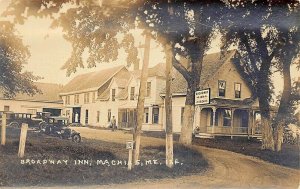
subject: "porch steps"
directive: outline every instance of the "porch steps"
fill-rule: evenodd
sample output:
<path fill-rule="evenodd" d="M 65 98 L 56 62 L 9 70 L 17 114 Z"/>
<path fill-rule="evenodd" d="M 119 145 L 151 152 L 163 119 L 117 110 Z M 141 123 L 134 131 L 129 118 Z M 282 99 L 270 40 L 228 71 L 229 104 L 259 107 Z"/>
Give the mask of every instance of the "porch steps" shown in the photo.
<path fill-rule="evenodd" d="M 211 134 L 207 133 L 199 133 L 194 135 L 196 136 L 194 137 L 201 138 L 213 138 L 215 137 Z"/>

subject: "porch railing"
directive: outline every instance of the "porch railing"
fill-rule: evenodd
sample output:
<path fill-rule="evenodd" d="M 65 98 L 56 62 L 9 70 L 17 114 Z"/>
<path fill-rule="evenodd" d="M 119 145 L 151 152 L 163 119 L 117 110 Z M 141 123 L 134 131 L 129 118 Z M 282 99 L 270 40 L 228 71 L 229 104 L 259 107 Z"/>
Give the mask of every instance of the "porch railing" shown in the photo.
<path fill-rule="evenodd" d="M 228 135 L 233 134 L 246 134 L 244 135 L 250 134 L 252 133 L 250 128 L 246 127 L 225 127 L 219 126 L 211 127 L 213 126 L 208 126 L 206 127 L 199 127 L 196 131 L 197 133 L 201 133 L 218 134 L 224 134 Z M 255 130 L 254 134 L 261 134 L 260 129 L 261 128 L 255 128 Z"/>

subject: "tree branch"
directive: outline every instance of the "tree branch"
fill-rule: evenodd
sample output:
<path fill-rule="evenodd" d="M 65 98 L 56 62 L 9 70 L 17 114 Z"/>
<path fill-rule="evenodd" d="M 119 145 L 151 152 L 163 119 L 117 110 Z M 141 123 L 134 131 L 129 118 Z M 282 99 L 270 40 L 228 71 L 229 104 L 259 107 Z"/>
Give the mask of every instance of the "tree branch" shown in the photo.
<path fill-rule="evenodd" d="M 176 59 L 175 54 L 174 52 L 173 59 L 172 63 L 175 68 L 179 73 L 183 75 L 183 76 L 187 81 L 191 80 L 191 77 L 188 70 Z"/>

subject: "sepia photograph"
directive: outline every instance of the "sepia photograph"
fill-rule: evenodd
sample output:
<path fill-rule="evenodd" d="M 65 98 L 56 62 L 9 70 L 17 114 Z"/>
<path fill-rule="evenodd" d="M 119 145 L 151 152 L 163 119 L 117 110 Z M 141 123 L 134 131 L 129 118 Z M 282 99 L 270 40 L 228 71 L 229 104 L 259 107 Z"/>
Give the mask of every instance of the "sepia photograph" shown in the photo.
<path fill-rule="evenodd" d="M 0 188 L 38 188 L 149 189 L 250 188 L 300 189 L 300 0 L 0 0 Z"/>

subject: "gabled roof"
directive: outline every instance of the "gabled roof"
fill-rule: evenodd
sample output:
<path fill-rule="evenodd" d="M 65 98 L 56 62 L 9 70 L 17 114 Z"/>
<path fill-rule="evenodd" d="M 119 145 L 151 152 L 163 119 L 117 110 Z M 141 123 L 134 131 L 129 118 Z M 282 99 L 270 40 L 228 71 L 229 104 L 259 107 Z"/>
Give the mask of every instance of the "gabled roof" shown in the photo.
<path fill-rule="evenodd" d="M 118 66 L 116 67 L 110 68 L 94 72 L 84 74 L 76 76 L 75 78 L 71 80 L 68 84 L 64 86 L 64 88 L 61 93 L 62 94 L 76 92 L 84 91 L 90 89 L 96 89 L 100 87 L 104 84 L 110 79 L 117 73 L 122 69 L 126 69 L 125 66 Z"/>
<path fill-rule="evenodd" d="M 37 88 L 41 90 L 43 92 L 40 94 L 36 94 L 32 96 L 25 94 L 19 93 L 13 98 L 11 99 L 16 100 L 34 101 L 36 102 L 53 102 L 62 103 L 62 99 L 59 97 L 59 93 L 62 91 L 63 87 L 63 85 L 56 84 L 50 83 L 35 82 L 34 84 L 38 87 Z M 2 92 L 0 92 L 0 98 L 4 99 L 4 96 Z"/>
<path fill-rule="evenodd" d="M 156 77 L 161 77 L 165 78 L 165 64 L 163 63 L 159 63 L 154 66 L 155 67 L 148 68 L 148 77 L 153 77 L 158 76 Z M 137 78 L 140 78 L 141 74 L 141 70 L 133 70 L 135 71 L 131 71 L 131 74 Z"/>
<path fill-rule="evenodd" d="M 202 86 L 208 81 L 210 77 L 214 75 L 222 65 L 231 59 L 235 54 L 235 50 L 233 50 L 225 54 L 222 58 L 220 53 L 218 53 L 208 54 L 204 57 L 202 66 L 202 70 L 200 80 L 200 85 Z M 187 83 L 183 76 L 177 70 L 173 69 L 174 71 L 174 80 L 172 81 L 171 88 L 171 92 L 174 93 L 184 93 L 185 95 L 187 88 Z"/>

